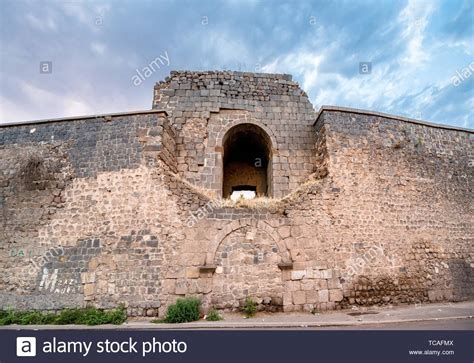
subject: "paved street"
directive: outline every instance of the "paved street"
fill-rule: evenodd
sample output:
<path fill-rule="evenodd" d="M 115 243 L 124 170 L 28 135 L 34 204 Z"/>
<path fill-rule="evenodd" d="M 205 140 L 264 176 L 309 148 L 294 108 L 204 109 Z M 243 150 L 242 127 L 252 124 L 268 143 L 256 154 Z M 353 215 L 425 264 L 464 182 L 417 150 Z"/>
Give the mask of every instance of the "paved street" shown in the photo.
<path fill-rule="evenodd" d="M 65 325 L 21 326 L 15 325 L 0 327 L 2 329 L 109 329 L 120 330 L 193 329 L 300 329 L 357 330 L 388 329 L 427 330 L 431 329 L 442 330 L 474 330 L 474 302 L 470 302 L 414 305 L 394 307 L 380 307 L 362 308 L 340 311 L 333 311 L 316 314 L 304 313 L 260 313 L 250 319 L 245 319 L 241 313 L 224 313 L 224 320 L 212 322 L 201 320 L 192 323 L 176 324 L 155 324 L 150 322 L 151 318 L 144 318 L 130 319 L 123 325 L 84 326 L 78 325 Z"/>

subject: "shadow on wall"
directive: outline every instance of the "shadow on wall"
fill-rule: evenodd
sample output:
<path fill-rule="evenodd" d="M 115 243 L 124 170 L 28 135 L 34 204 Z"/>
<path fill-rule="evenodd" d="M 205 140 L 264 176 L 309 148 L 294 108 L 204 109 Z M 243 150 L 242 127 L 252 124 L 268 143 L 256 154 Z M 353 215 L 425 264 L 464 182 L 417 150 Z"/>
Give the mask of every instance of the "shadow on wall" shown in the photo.
<path fill-rule="evenodd" d="M 449 269 L 452 275 L 452 284 L 453 296 L 455 301 L 470 299 L 474 299 L 474 276 L 473 272 L 474 268 L 469 265 L 465 260 L 459 259 L 453 259 L 448 261 Z"/>

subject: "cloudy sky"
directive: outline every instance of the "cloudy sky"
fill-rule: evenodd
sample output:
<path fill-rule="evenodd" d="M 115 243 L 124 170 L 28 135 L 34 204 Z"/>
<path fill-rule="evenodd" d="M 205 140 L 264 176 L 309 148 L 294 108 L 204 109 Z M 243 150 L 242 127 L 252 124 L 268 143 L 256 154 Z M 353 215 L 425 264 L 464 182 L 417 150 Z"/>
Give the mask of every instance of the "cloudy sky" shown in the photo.
<path fill-rule="evenodd" d="M 6 122 L 147 109 L 151 108 L 153 84 L 165 78 L 170 70 L 238 70 L 255 72 L 290 73 L 307 92 L 316 110 L 322 105 L 335 105 L 373 110 L 459 126 L 474 128 L 474 13 L 472 0 L 362 1 L 252 1 L 248 0 L 154 1 L 137 0 L 87 1 L 0 0 L 0 122 Z M 159 56 L 170 60 L 163 62 L 153 75 L 138 85 L 134 85 L 133 75 Z M 52 73 L 40 73 L 40 62 L 52 62 Z M 360 74 L 360 62 L 371 62 L 371 74 Z"/>

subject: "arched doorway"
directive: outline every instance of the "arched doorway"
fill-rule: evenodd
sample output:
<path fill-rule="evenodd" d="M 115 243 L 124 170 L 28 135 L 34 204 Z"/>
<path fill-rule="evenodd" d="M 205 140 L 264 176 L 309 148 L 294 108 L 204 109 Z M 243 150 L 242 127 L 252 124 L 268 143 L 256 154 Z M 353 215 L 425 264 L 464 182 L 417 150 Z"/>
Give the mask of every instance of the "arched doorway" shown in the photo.
<path fill-rule="evenodd" d="M 246 298 L 250 297 L 261 304 L 260 308 L 271 311 L 277 311 L 282 310 L 284 285 L 278 264 L 282 262 L 282 253 L 272 236 L 262 229 L 248 225 L 230 232 L 220 243 L 215 253 L 213 263 L 216 267 L 212 282 L 211 305 L 219 309 L 238 310 L 243 304 Z"/>
<path fill-rule="evenodd" d="M 236 125 L 229 130 L 224 137 L 223 142 L 223 177 L 222 194 L 223 198 L 228 198 L 232 196 L 241 195 L 245 197 L 260 196 L 272 196 L 272 169 L 271 156 L 272 144 L 270 138 L 264 130 L 255 124 L 245 123 Z"/>

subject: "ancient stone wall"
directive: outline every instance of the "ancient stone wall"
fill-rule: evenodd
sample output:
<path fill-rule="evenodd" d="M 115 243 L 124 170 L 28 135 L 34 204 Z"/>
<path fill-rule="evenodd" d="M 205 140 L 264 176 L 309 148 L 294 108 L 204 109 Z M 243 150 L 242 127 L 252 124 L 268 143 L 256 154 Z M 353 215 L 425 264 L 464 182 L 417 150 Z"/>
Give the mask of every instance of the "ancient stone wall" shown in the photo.
<path fill-rule="evenodd" d="M 234 73 L 184 73 L 173 73 L 170 80 L 158 86 L 154 105 L 167 106 L 168 111 L 155 111 L 0 127 L 0 307 L 51 309 L 89 304 L 106 309 L 124 303 L 130 315 L 163 316 L 167 306 L 181 296 L 198 296 L 205 308 L 239 309 L 248 296 L 258 301 L 260 310 L 279 311 L 338 309 L 355 305 L 391 304 L 472 299 L 474 258 L 472 217 L 473 131 L 430 125 L 364 111 L 325 108 L 310 121 L 306 96 L 285 76 L 263 76 Z M 215 197 L 222 187 L 224 136 L 234 125 L 249 124 L 261 129 L 271 141 L 272 186 L 275 198 L 240 207 L 232 206 Z M 187 102 L 198 103 L 199 114 L 189 111 Z M 293 111 L 270 111 L 271 107 L 291 107 Z M 233 107 L 211 109 L 215 101 Z M 199 91 L 199 100 L 186 101 L 186 97 L 195 97 Z M 210 95 L 211 85 L 220 88 Z M 241 77 L 242 83 L 228 83 Z"/>
<path fill-rule="evenodd" d="M 232 127 L 242 123 L 256 123 L 272 138 L 272 197 L 283 197 L 302 182 L 313 172 L 313 150 L 315 142 L 313 128 L 315 117 L 314 110 L 305 93 L 288 75 L 247 73 L 239 72 L 184 72 L 172 72 L 167 80 L 156 85 L 153 103 L 153 108 L 166 110 L 169 114 L 170 122 L 177 131 L 177 145 L 178 167 L 183 177 L 194 184 L 214 191 L 216 195 L 222 195 L 222 177 L 221 168 L 223 147 L 222 142 L 225 135 Z"/>
<path fill-rule="evenodd" d="M 115 276 L 97 287 L 100 292 L 106 284 L 111 294 L 116 281 L 121 293 L 136 296 L 137 282 L 143 283 L 136 265 L 143 266 L 144 254 L 140 253 L 140 264 L 132 251 L 120 247 L 131 238 L 141 241 L 143 250 L 158 255 L 156 238 L 147 228 L 150 219 L 141 216 L 139 209 L 151 203 L 153 207 L 145 212 L 152 213 L 157 209 L 168 216 L 172 215 L 172 207 L 163 205 L 166 201 L 166 192 L 160 177 L 154 181 L 150 171 L 161 168 L 166 171 L 175 169 L 173 162 L 174 135 L 167 122 L 165 112 L 153 112 L 13 126 L 0 128 L 1 243 L 0 248 L 1 263 L 0 298 L 3 306 L 45 308 L 83 305 L 91 293 L 91 283 L 109 266 L 123 267 L 128 276 L 127 280 L 115 280 Z M 121 262 L 113 259 L 112 255 L 125 256 L 132 271 Z M 155 190 L 158 200 L 152 199 Z M 150 271 L 156 273 L 156 266 Z M 112 298 L 114 307 L 117 302 Z"/>
<path fill-rule="evenodd" d="M 293 291 L 292 304 L 315 304 L 320 309 L 379 304 L 406 303 L 470 299 L 474 296 L 472 204 L 472 132 L 445 129 L 364 113 L 334 111 L 323 111 L 316 125 L 318 129 L 325 129 L 326 140 L 328 175 L 321 187 L 302 195 L 300 203 L 287 208 L 291 224 L 301 219 L 301 237 L 287 239 L 287 244 L 300 251 L 300 256 L 295 255 L 293 269 L 286 277 L 292 281 L 289 288 Z"/>
<path fill-rule="evenodd" d="M 408 301 L 428 301 L 472 298 L 474 291 L 473 256 L 472 195 L 474 169 L 472 164 L 473 148 L 473 133 L 427 126 L 374 115 L 354 114 L 343 112 L 324 112 L 320 121 L 328 128 L 329 172 L 332 177 L 333 187 L 339 190 L 337 207 L 333 212 L 337 217 L 338 229 L 351 231 L 354 245 L 338 249 L 335 261 L 357 261 L 358 257 L 375 255 L 373 265 L 358 268 L 354 267 L 352 282 L 345 285 L 349 303 L 355 299 L 367 304 L 394 297 Z M 379 244 L 386 258 L 379 258 L 376 249 Z M 339 164 L 346 166 L 334 170 Z M 389 257 L 390 265 L 384 259 Z"/>

